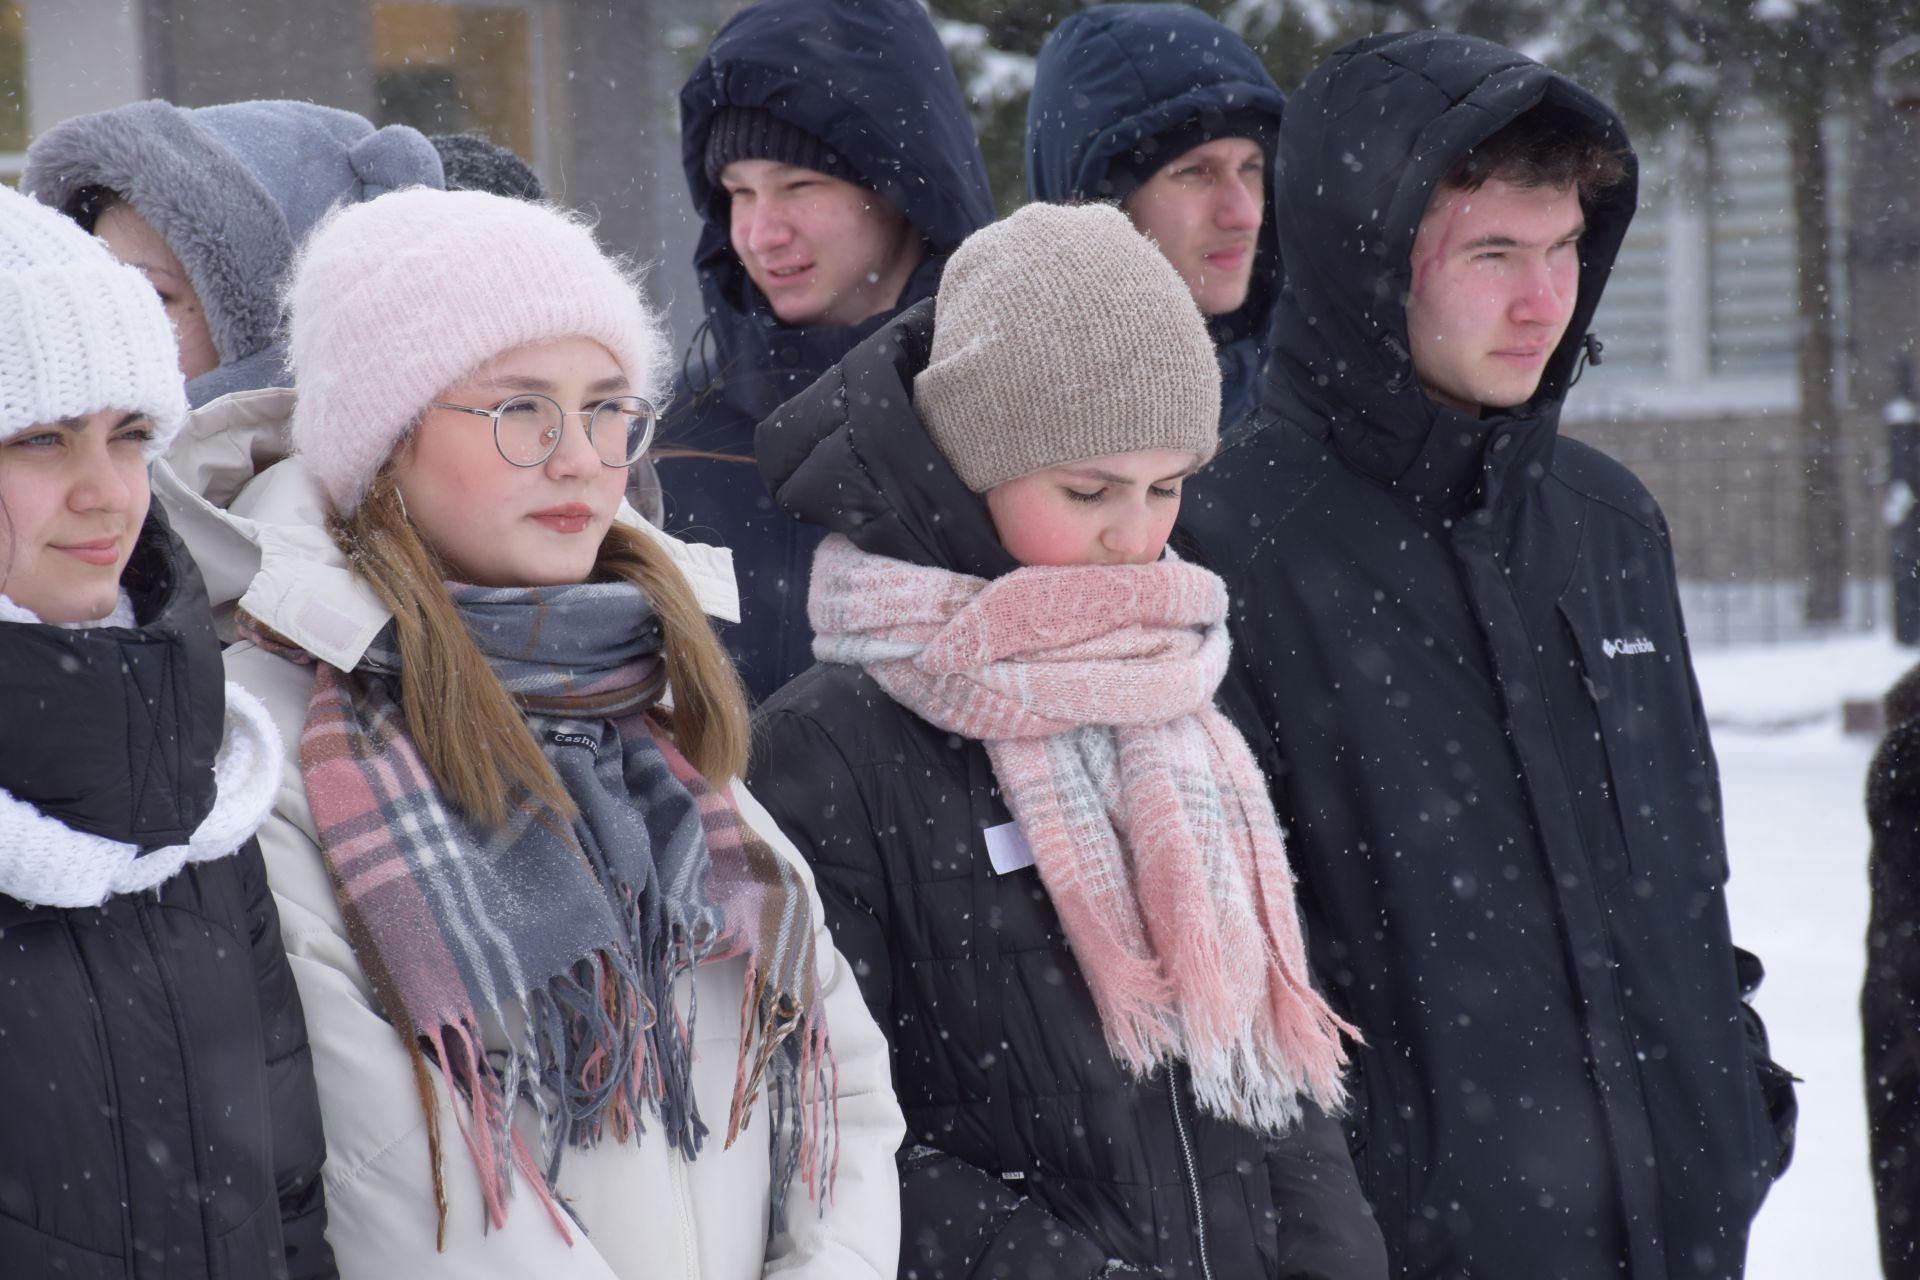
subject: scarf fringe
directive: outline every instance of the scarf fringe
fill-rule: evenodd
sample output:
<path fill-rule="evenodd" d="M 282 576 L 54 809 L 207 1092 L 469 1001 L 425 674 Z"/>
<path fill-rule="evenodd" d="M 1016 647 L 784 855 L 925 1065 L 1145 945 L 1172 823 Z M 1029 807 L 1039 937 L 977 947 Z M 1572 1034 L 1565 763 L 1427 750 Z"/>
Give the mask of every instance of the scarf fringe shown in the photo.
<path fill-rule="evenodd" d="M 750 962 L 741 1005 L 742 1036 L 724 1146 L 730 1148 L 750 1125 L 752 1107 L 764 1087 L 773 1126 L 771 1236 L 787 1228 L 786 1199 L 797 1173 L 822 1214 L 831 1200 L 839 1159 L 838 1110 L 838 1071 L 819 1009 L 806 1009 L 790 994 L 773 989 L 757 957 Z"/>
<path fill-rule="evenodd" d="M 488 1222 L 493 1229 L 504 1228 L 515 1168 L 533 1186 L 552 1223 L 569 1245 L 573 1242 L 567 1218 L 528 1148 L 512 1125 L 511 1102 L 503 1093 L 499 1078 L 486 1065 L 478 1026 L 470 1024 L 448 1024 L 425 1037 L 442 1069 L 463 1097 L 451 1100 L 453 1113 L 481 1181 Z M 446 1211 L 440 1132 L 436 1120 L 429 1120 L 429 1139 L 439 1216 L 436 1242 L 444 1250 Z M 449 1040 L 456 1052 L 449 1054 Z"/>
<path fill-rule="evenodd" d="M 565 1148 L 638 1138 L 652 1114 L 670 1145 L 692 1160 L 708 1135 L 693 1087 L 699 965 L 744 955 L 748 969 L 729 1141 L 736 1139 L 761 1088 L 769 1089 L 777 1169 L 803 1173 L 817 1197 L 837 1166 L 837 1108 L 827 1082 L 836 1080 L 815 973 L 815 928 L 803 879 L 743 819 L 729 797 L 693 769 L 649 710 L 666 682 L 658 624 L 645 595 L 622 583 L 525 591 L 449 586 L 457 609 L 500 680 L 531 719 L 543 751 L 582 812 L 567 825 L 525 794 L 509 796 L 510 823 L 477 831 L 446 804 L 410 738 L 395 695 L 402 659 L 385 633 L 352 673 L 319 664 L 301 743 L 301 764 L 324 855 L 354 950 L 408 1051 L 429 1132 L 439 1247 L 444 1250 L 448 1209 L 442 1130 L 428 1059 L 440 1068 L 457 1124 L 480 1179 L 488 1229 L 504 1226 L 517 1169 L 569 1244 L 575 1227 L 556 1190 Z M 312 663 L 312 657 L 242 614 L 242 625 L 271 652 Z M 524 1138 L 513 1120 L 523 1100 L 538 1120 Z M 783 1220 L 786 1176 L 772 1190 L 775 1221 Z M 505 1050 L 487 1053 L 505 1028 Z M 542 720 L 566 726 L 542 735 Z"/>

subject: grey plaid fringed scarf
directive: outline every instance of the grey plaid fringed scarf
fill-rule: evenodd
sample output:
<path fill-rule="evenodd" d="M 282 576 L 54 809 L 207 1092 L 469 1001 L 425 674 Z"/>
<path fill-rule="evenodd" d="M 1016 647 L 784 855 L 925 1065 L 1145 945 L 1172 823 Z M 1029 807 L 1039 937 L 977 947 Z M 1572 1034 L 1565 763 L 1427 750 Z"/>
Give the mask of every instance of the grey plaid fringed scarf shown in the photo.
<path fill-rule="evenodd" d="M 448 584 L 456 607 L 580 812 L 569 829 L 529 796 L 511 797 L 506 825 L 482 830 L 446 805 L 412 743 L 395 696 L 401 659 L 385 633 L 350 674 L 320 663 L 300 749 L 307 795 L 353 948 L 411 1054 L 429 1125 L 443 1245 L 445 1205 L 428 1055 L 456 1088 L 455 1113 L 480 1174 L 491 1223 L 503 1225 L 514 1166 L 533 1184 L 561 1232 L 568 1234 L 552 1191 L 565 1146 L 635 1140 L 651 1110 L 670 1144 L 692 1159 L 706 1134 L 691 1084 L 694 1007 L 682 1021 L 673 1002 L 674 984 L 700 963 L 747 955 L 742 1042 L 726 1142 L 736 1139 L 764 1080 L 774 1123 L 773 1230 L 782 1229 L 785 1191 L 797 1171 L 817 1198 L 831 1186 L 835 1153 L 833 1066 L 814 968 L 813 924 L 806 891 L 793 871 L 679 753 L 651 712 L 665 685 L 659 622 L 643 593 L 626 583 L 501 590 Z M 538 1166 L 510 1123 L 517 1098 L 529 1099 L 540 1117 L 545 1160 Z M 517 1025 L 499 1015 L 512 1003 L 526 1015 L 504 1053 L 488 1051 L 481 1031 Z M 306 657 L 254 622 L 248 634 L 278 653 Z"/>

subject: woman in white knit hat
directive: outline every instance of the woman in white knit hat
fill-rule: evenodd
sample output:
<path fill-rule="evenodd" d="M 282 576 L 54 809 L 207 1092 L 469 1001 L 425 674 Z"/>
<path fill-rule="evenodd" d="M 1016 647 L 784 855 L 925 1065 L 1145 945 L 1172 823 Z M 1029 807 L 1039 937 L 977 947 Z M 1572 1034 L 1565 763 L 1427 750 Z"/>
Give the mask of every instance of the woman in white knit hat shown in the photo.
<path fill-rule="evenodd" d="M 317 229 L 297 262 L 289 295 L 294 455 L 250 480 L 224 512 L 194 508 L 215 576 L 239 594 L 228 671 L 267 702 L 291 748 L 287 784 L 262 839 L 315 1045 L 336 1256 L 346 1277 L 715 1277 L 892 1275 L 898 1245 L 891 1155 L 901 1133 L 880 1039 L 828 937 L 805 867 L 741 785 L 748 729 L 739 683 L 703 612 L 732 607 L 726 562 L 690 552 L 638 521 L 621 502 L 628 466 L 645 452 L 665 379 L 666 343 L 635 283 L 576 220 L 550 207 L 481 193 L 407 189 L 339 212 Z"/>
<path fill-rule="evenodd" d="M 304 1025 L 258 847 L 252 839 L 280 787 L 281 745 L 263 706 L 224 682 L 200 576 L 149 497 L 148 466 L 179 429 L 187 409 L 173 336 L 160 302 L 142 276 L 61 215 L 0 185 L 0 1093 L 10 1104 L 0 1137 L 0 1268 L 15 1276 L 333 1276 L 320 1174 L 324 1152 Z"/>
<path fill-rule="evenodd" d="M 1019 1275 L 1037 1255 L 1057 1280 L 1110 1276 L 1383 1278 L 1386 1260 L 1332 1111 L 1342 1102 L 1343 1027 L 1310 985 L 1281 835 L 1249 748 L 1212 703 L 1226 669 L 1226 591 L 1216 575 L 1163 554 L 1184 480 L 1214 452 L 1221 377 L 1205 324 L 1174 267 L 1113 207 L 1034 206 L 973 235 L 951 257 L 937 298 L 905 313 L 760 426 L 756 445 L 768 486 L 789 514 L 831 529 L 814 560 L 809 605 L 819 663 L 762 706 L 750 782 L 812 862 L 835 934 L 892 1045 L 895 1081 L 911 1135 L 901 1154 L 903 1275 Z"/>

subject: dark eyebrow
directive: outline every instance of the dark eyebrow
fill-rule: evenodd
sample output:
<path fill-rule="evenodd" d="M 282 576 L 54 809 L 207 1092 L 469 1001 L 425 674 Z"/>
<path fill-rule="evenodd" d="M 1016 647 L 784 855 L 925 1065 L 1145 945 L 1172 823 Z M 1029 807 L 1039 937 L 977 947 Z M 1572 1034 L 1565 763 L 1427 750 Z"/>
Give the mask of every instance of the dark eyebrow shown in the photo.
<path fill-rule="evenodd" d="M 1063 468 L 1070 476 L 1128 487 L 1136 483 L 1130 478 L 1096 468 L 1076 467 Z M 1192 475 L 1197 468 L 1189 468 L 1157 480 L 1146 482 L 1150 484 L 1162 484 Z"/>
<path fill-rule="evenodd" d="M 85 416 L 74 416 L 57 420 L 52 424 L 66 430 L 84 430 L 87 420 Z M 127 414 L 110 429 L 115 431 L 145 419 L 147 415 L 143 412 L 135 411 Z"/>
<path fill-rule="evenodd" d="M 1511 236 L 1499 233 L 1492 233 L 1472 240 L 1462 246 L 1462 251 L 1469 252 L 1485 249 L 1527 248 L 1525 243 Z M 1565 235 L 1548 242 L 1552 244 L 1560 244 L 1570 240 L 1576 240 L 1584 236 L 1587 228 L 1583 222 L 1572 229 Z"/>
<path fill-rule="evenodd" d="M 1067 474 L 1079 479 L 1095 480 L 1103 483 L 1127 486 L 1133 483 L 1130 478 L 1095 468 L 1063 468 Z"/>
<path fill-rule="evenodd" d="M 535 376 L 515 374 L 503 374 L 482 379 L 477 385 L 508 391 L 533 392 L 552 396 L 556 389 L 556 383 Z M 629 381 L 622 375 L 612 375 L 596 381 L 586 389 L 589 396 L 603 396 L 626 391 Z"/>

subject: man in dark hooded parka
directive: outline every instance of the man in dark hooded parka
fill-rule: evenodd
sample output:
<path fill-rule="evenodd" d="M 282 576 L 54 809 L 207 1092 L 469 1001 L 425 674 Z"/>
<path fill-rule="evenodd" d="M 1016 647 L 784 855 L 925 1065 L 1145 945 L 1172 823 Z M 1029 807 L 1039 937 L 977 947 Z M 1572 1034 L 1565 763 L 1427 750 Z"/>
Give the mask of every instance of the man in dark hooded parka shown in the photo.
<path fill-rule="evenodd" d="M 1189 487 L 1181 521 L 1188 551 L 1224 573 L 1233 605 L 1234 668 L 1221 695 L 1264 759 L 1289 837 L 1317 978 L 1368 1042 L 1357 1058 L 1348 1138 L 1398 1276 L 1664 1280 L 1741 1276 L 1750 1221 L 1791 1154 L 1793 1093 L 1744 997 L 1759 983 L 1760 963 L 1731 944 L 1718 776 L 1681 619 L 1667 524 L 1647 491 L 1624 467 L 1557 431 L 1562 401 L 1590 350 L 1588 327 L 1636 204 L 1635 166 L 1620 121 L 1606 105 L 1550 69 L 1485 41 L 1426 31 L 1364 39 L 1335 54 L 1292 96 L 1281 130 L 1276 218 L 1285 277 L 1265 404 Z M 1508 181 L 1499 168 L 1462 187 L 1455 175 L 1518 122 L 1588 141 L 1614 172 L 1598 191 Z M 1554 335 L 1489 341 L 1411 323 L 1435 304 L 1426 270 L 1453 270 L 1541 272 L 1497 330 Z M 1558 201 L 1559 229 L 1539 239 L 1466 233 L 1473 207 Z M 1516 392 L 1465 393 L 1447 370 L 1462 357 L 1498 372 Z M 1537 293 L 1558 308 L 1550 323 L 1518 320 Z"/>
<path fill-rule="evenodd" d="M 1116 201 L 1181 271 L 1209 325 L 1222 369 L 1222 426 L 1243 418 L 1255 398 L 1277 291 L 1277 252 L 1267 196 L 1267 174 L 1285 98 L 1255 54 L 1232 30 L 1185 4 L 1105 4 L 1075 12 L 1049 37 L 1038 55 L 1026 129 L 1026 184 L 1030 199 L 1052 203 L 1098 200 Z M 1155 196 L 1178 207 L 1171 218 L 1154 219 L 1144 205 Z M 1221 140 L 1244 140 L 1237 152 Z"/>
<path fill-rule="evenodd" d="M 731 548 L 741 593 L 741 621 L 723 636 L 755 698 L 763 698 L 813 663 L 805 600 L 811 559 L 822 532 L 784 516 L 765 491 L 752 460 L 756 425 L 900 311 L 934 293 L 946 258 L 966 236 L 994 219 L 986 170 L 958 81 L 926 10 L 914 0 L 765 0 L 736 14 L 717 35 L 680 94 L 684 166 L 702 228 L 695 257 L 707 321 L 687 353 L 684 383 L 663 424 L 658 465 L 668 527 L 684 538 Z M 778 159 L 857 184 L 904 218 L 924 251 L 895 298 L 855 322 L 785 323 L 750 275 L 729 229 L 732 198 L 710 162 L 733 157 Z"/>

